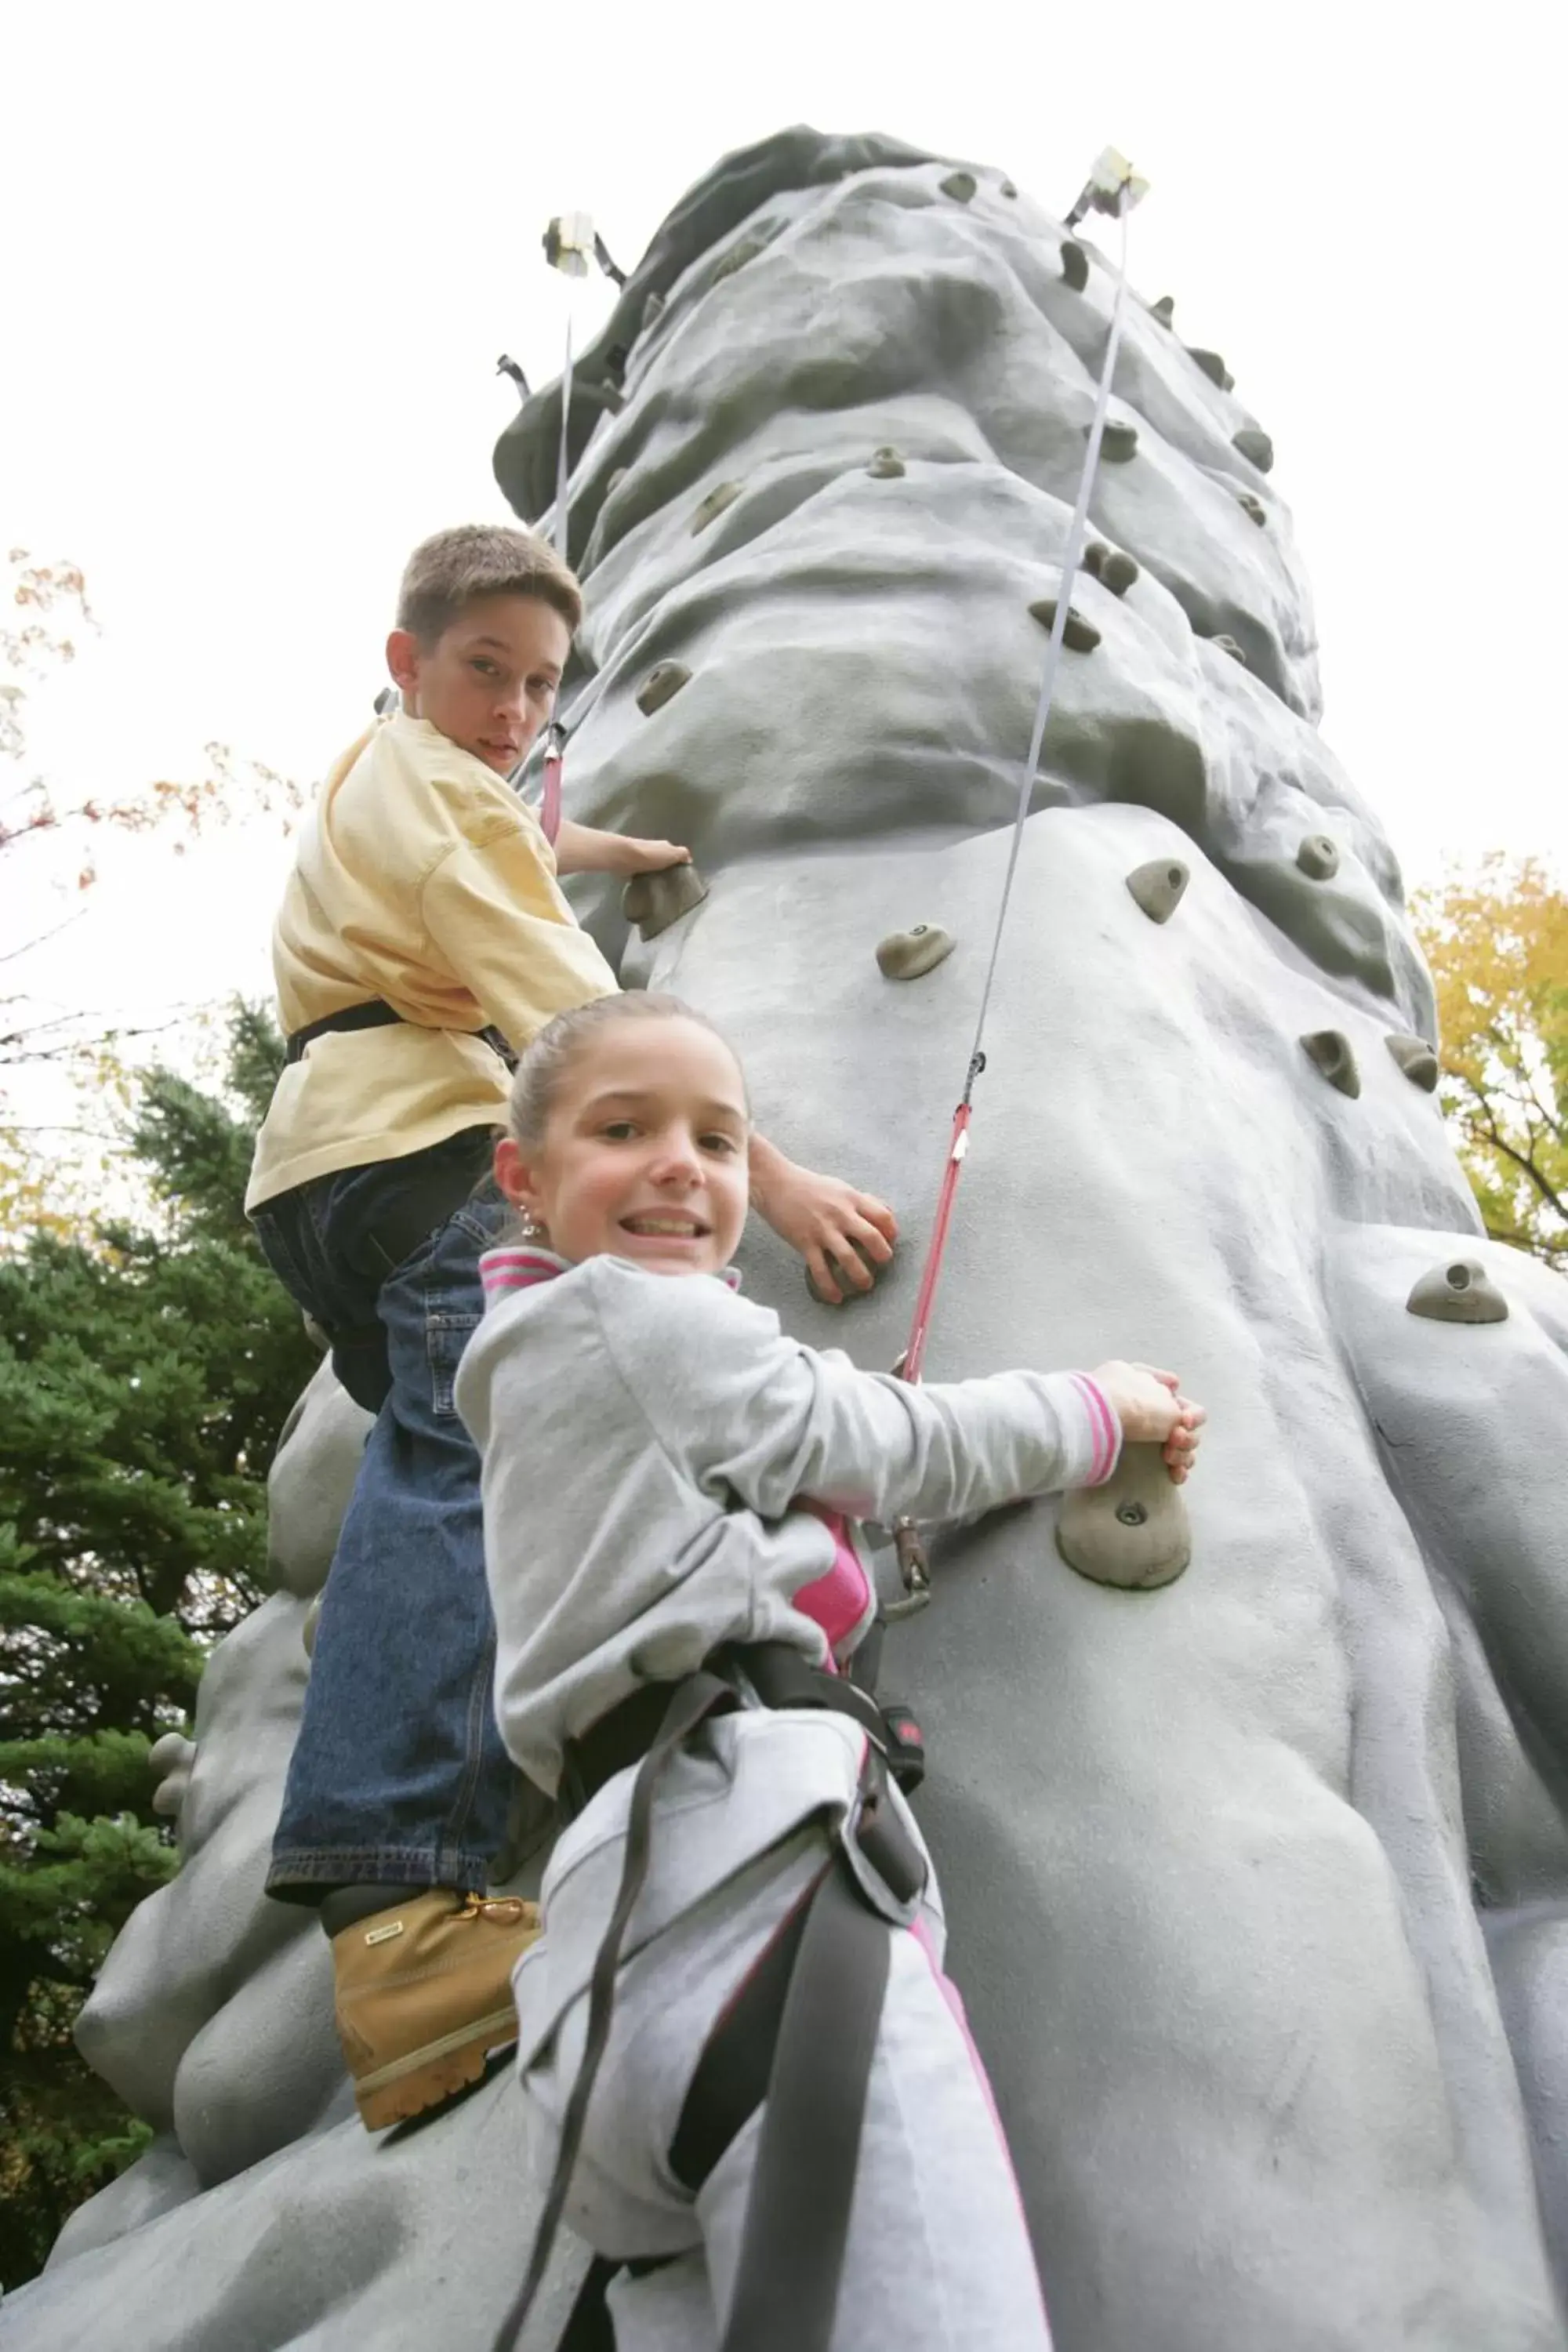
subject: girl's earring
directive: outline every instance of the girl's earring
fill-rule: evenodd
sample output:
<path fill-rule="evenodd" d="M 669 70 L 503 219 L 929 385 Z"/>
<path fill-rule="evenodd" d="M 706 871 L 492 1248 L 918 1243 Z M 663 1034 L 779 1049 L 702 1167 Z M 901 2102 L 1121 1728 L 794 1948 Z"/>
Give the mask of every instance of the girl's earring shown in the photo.
<path fill-rule="evenodd" d="M 525 1242 L 542 1242 L 548 1239 L 547 1229 L 528 1210 L 519 1210 L 520 1238 Z"/>

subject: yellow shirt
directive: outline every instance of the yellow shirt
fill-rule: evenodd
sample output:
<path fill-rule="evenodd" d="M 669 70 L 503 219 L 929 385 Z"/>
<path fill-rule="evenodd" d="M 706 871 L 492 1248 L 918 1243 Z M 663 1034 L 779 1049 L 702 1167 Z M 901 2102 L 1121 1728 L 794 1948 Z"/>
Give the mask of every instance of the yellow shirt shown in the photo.
<path fill-rule="evenodd" d="M 281 1024 L 286 1034 L 349 1006 L 381 998 L 404 1017 L 396 1025 L 321 1036 L 281 1076 L 257 1141 L 247 1209 L 325 1173 L 411 1153 L 504 1115 L 509 1075 L 499 1056 L 471 1032 L 493 1024 L 520 1052 L 553 1014 L 616 990 L 616 975 L 575 920 L 556 880 L 553 854 L 535 819 L 506 781 L 426 723 L 399 713 L 365 735 L 332 769 L 302 824 L 295 864 L 274 929 L 273 959 Z"/>

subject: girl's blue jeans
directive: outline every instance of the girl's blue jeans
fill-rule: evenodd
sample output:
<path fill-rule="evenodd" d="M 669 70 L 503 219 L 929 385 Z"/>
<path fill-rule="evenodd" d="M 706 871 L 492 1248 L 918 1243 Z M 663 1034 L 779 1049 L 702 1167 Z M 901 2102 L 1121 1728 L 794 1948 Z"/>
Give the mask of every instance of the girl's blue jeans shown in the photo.
<path fill-rule="evenodd" d="M 463 1349 L 483 1309 L 478 1262 L 509 1213 L 485 1171 L 490 1151 L 489 1131 L 470 1130 L 419 1154 L 329 1174 L 258 1206 L 252 1218 L 266 1257 L 296 1300 L 331 1332 L 383 1324 L 393 1384 L 372 1428 L 325 1590 L 304 1704 L 273 1849 L 268 1891 L 285 1899 L 312 1904 L 337 1885 L 395 1884 L 482 1889 L 504 1841 L 513 1774 L 495 1725 L 492 1695 L 495 1636 L 484 1569 L 479 1456 L 453 1406 L 453 1381 Z M 471 1161 L 477 1190 L 395 1267 L 374 1234 L 445 1163 L 458 1179 Z"/>

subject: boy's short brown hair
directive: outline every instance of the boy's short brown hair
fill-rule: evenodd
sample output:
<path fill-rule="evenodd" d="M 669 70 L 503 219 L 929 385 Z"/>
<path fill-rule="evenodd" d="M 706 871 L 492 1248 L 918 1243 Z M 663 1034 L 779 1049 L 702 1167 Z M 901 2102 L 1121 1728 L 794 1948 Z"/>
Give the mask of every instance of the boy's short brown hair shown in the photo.
<path fill-rule="evenodd" d="M 432 646 L 461 612 L 476 599 L 508 593 L 535 597 L 558 612 L 574 635 L 582 620 L 583 596 L 576 578 L 546 541 L 531 533 L 501 525 L 471 524 L 447 529 L 423 540 L 409 558 L 399 590 L 396 624 L 427 647 Z"/>

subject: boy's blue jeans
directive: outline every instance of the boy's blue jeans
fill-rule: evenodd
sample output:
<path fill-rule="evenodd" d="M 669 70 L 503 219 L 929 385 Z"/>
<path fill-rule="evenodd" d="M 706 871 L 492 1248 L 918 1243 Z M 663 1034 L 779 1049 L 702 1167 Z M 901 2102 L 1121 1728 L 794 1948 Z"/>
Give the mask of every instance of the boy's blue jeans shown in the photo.
<path fill-rule="evenodd" d="M 371 1431 L 328 1580 L 267 1885 L 283 1899 L 314 1903 L 334 1885 L 384 1883 L 481 1889 L 504 1841 L 513 1774 L 495 1725 L 492 1695 L 495 1636 L 484 1569 L 479 1456 L 453 1406 L 453 1376 L 483 1304 L 477 1260 L 504 1223 L 506 1204 L 489 1181 L 489 1132 L 471 1129 L 424 1152 L 325 1176 L 260 1205 L 252 1216 L 264 1254 L 293 1297 L 331 1331 L 366 1326 L 378 1315 L 386 1333 L 393 1385 Z M 446 1164 L 459 1184 L 470 1163 L 478 1190 L 395 1267 L 375 1238 L 375 1228 Z"/>

